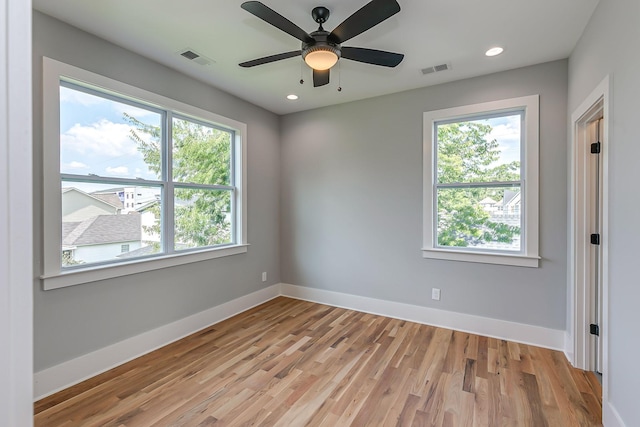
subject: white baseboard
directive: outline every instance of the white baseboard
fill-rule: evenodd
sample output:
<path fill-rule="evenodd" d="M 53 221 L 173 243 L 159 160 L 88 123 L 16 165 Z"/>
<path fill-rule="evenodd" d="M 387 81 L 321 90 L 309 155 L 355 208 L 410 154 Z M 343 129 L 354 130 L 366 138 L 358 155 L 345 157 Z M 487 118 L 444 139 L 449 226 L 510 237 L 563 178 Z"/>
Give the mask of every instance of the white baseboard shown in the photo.
<path fill-rule="evenodd" d="M 451 329 L 563 351 L 565 340 L 564 331 L 425 307 L 287 284 L 276 284 L 269 287 L 130 338 L 35 373 L 34 378 L 34 399 L 38 400 L 127 362 L 274 298 L 280 295 L 350 309 Z M 612 407 L 612 417 L 620 418 Z M 610 424 L 617 427 L 625 424 Z"/>
<path fill-rule="evenodd" d="M 573 350 L 574 348 L 573 338 L 569 331 L 565 331 L 564 336 L 564 352 L 570 364 L 575 367 L 574 354 Z"/>
<path fill-rule="evenodd" d="M 271 286 L 195 314 L 171 323 L 127 339 L 35 373 L 34 378 L 34 389 L 35 401 L 92 377 L 182 338 L 279 296 L 280 292 L 280 285 L 276 284 Z"/>
<path fill-rule="evenodd" d="M 557 350 L 564 351 L 565 331 L 484 317 L 389 301 L 288 284 L 281 284 L 281 295 L 293 298 L 305 300 L 399 319 L 501 339 Z"/>
<path fill-rule="evenodd" d="M 611 404 L 611 403 L 603 400 L 603 413 L 602 415 L 603 427 L 625 427 L 625 424 L 615 408 Z"/>

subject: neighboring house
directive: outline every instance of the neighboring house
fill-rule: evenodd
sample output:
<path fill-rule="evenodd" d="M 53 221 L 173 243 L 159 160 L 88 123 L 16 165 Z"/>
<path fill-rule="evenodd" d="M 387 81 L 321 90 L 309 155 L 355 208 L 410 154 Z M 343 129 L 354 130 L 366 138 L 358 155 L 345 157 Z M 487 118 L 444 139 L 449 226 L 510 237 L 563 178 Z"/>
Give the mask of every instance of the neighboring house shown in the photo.
<path fill-rule="evenodd" d="M 118 199 L 122 206 L 122 213 L 128 213 L 134 211 L 138 208 L 148 203 L 159 200 L 159 190 L 146 187 L 117 187 L 90 193 L 97 197 L 102 197 L 109 198 L 112 200 Z"/>
<path fill-rule="evenodd" d="M 118 259 L 126 259 L 137 258 L 155 254 L 159 252 L 161 248 L 157 245 L 149 245 L 147 246 L 143 246 L 137 249 L 133 250 L 129 252 L 124 252 L 117 256 Z"/>
<path fill-rule="evenodd" d="M 125 192 L 123 187 L 117 187 L 115 188 L 111 188 L 103 190 L 92 192 L 91 194 L 95 196 L 100 197 L 117 198 L 120 202 L 124 209 Z"/>
<path fill-rule="evenodd" d="M 62 225 L 63 243 L 62 247 L 63 257 L 63 264 L 102 262 L 143 247 L 143 242 L 155 243 L 160 241 L 160 234 L 151 232 L 151 226 L 157 222 L 155 214 L 151 208 L 159 203 L 155 194 L 151 190 L 141 187 L 120 187 L 90 193 L 74 188 L 63 188 L 62 196 L 63 221 Z M 132 206 L 139 205 L 137 209 Z"/>
<path fill-rule="evenodd" d="M 502 210 L 505 215 L 514 215 L 520 213 L 521 201 L 521 192 L 517 191 L 505 190 L 504 197 L 502 201 Z"/>
<path fill-rule="evenodd" d="M 480 205 L 485 211 L 490 212 L 494 212 L 499 209 L 498 208 L 498 202 L 489 197 L 485 198 L 479 202 Z"/>
<path fill-rule="evenodd" d="M 122 213 L 122 204 L 117 197 L 113 197 L 101 194 L 90 194 L 74 187 L 62 188 L 62 222 L 77 222 L 101 215 L 116 215 Z"/>
<path fill-rule="evenodd" d="M 478 203 L 486 212 L 490 213 L 492 217 L 501 217 L 512 216 L 519 219 L 521 207 L 521 192 L 517 191 L 505 190 L 504 192 L 503 199 L 496 201 L 489 197 L 484 198 Z"/>
<path fill-rule="evenodd" d="M 79 222 L 63 222 L 63 242 L 62 251 L 66 259 L 84 263 L 100 262 L 115 258 L 123 253 L 139 249 L 142 245 L 141 240 L 141 214 L 129 214 L 127 215 L 98 215 Z"/>
<path fill-rule="evenodd" d="M 517 191 L 505 190 L 502 200 L 496 201 L 488 197 L 478 202 L 483 209 L 490 214 L 490 220 L 494 222 L 516 227 L 521 227 L 521 221 L 520 211 L 521 201 L 521 192 Z M 512 242 L 508 243 L 504 242 L 483 242 L 480 246 L 485 249 L 504 250 L 515 250 L 520 248 L 521 235 L 517 234 L 513 238 Z"/>
<path fill-rule="evenodd" d="M 159 206 L 160 202 L 158 200 L 154 200 L 136 208 L 136 212 L 140 214 L 141 218 L 141 238 L 142 242 L 157 243 L 161 242 L 161 237 L 159 233 L 153 231 L 152 227 L 158 224 Z"/>
<path fill-rule="evenodd" d="M 146 187 L 137 187 L 133 188 L 127 188 L 126 191 L 131 191 L 133 203 L 130 207 L 131 210 L 135 210 L 149 203 L 155 202 L 159 202 L 160 199 L 159 190 Z"/>
<path fill-rule="evenodd" d="M 111 197 L 117 197 L 123 207 L 122 213 L 128 213 L 134 211 L 140 207 L 152 202 L 159 200 L 159 190 L 147 187 L 138 186 L 136 187 L 122 187 L 112 188 L 92 193 L 96 197 L 100 196 Z"/>
<path fill-rule="evenodd" d="M 93 193 L 88 193 L 92 196 L 110 204 L 114 206 L 118 206 L 121 211 L 123 207 L 123 204 L 121 200 L 118 195 L 114 194 L 104 194 L 96 192 L 91 192 Z"/>

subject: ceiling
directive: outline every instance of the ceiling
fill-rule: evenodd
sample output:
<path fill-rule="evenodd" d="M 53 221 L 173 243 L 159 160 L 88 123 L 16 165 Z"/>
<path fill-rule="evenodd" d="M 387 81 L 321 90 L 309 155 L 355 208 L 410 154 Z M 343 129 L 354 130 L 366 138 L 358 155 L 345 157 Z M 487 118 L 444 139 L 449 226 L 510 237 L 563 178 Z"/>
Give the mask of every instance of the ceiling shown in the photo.
<path fill-rule="evenodd" d="M 405 53 L 404 61 L 396 68 L 379 67 L 342 59 L 332 71 L 330 85 L 313 88 L 310 70 L 299 57 L 250 68 L 240 68 L 237 63 L 300 48 L 300 41 L 241 9 L 242 0 L 111 0 L 105 1 L 69 0 L 32 0 L 35 9 L 230 93 L 278 114 L 284 114 L 442 83 L 569 57 L 598 2 L 593 0 L 398 0 L 402 10 L 384 22 L 346 42 L 345 45 Z M 369 0 L 296 0 L 260 0 L 308 32 L 318 29 L 310 14 L 312 7 L 323 5 L 332 12 L 324 27 L 330 31 Z M 210 65 L 199 65 L 178 55 L 188 48 L 213 61 Z M 450 70 L 424 75 L 421 69 L 447 63 Z M 487 49 L 497 45 L 504 47 L 504 54 L 491 58 L 483 55 Z M 291 93 L 299 95 L 299 100 L 289 101 L 285 97 Z M 305 83 L 300 84 L 301 73 Z"/>

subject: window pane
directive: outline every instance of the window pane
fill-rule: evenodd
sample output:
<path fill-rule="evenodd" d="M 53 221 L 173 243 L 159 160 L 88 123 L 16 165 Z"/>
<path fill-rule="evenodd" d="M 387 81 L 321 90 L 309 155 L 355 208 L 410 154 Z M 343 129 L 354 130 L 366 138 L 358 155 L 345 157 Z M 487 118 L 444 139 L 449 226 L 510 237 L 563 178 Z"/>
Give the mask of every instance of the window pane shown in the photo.
<path fill-rule="evenodd" d="M 153 254 L 161 252 L 160 205 L 161 187 L 126 187 L 113 185 L 63 181 L 61 190 L 62 206 L 62 267 L 67 267 L 116 260 L 124 260 Z"/>
<path fill-rule="evenodd" d="M 173 180 L 177 182 L 219 185 L 230 185 L 231 167 L 231 133 L 209 126 L 178 118 L 173 118 Z"/>
<path fill-rule="evenodd" d="M 162 115 L 156 112 L 85 92 L 74 87 L 60 86 L 60 173 L 82 175 L 95 175 L 107 177 L 152 179 L 160 179 L 160 127 Z"/>
<path fill-rule="evenodd" d="M 521 212 L 521 192 L 518 186 L 503 188 L 489 187 L 475 188 L 437 188 L 437 245 L 441 247 L 461 247 L 507 251 L 521 251 L 520 229 L 522 217 Z"/>
<path fill-rule="evenodd" d="M 175 249 L 178 250 L 232 243 L 231 210 L 231 191 L 221 190 L 182 188 L 175 188 Z"/>
<path fill-rule="evenodd" d="M 450 123 L 440 123 L 436 124 L 437 146 L 437 183 L 443 183 L 510 181 L 520 181 L 521 135 L 521 128 L 522 114 L 512 114 L 505 116 Z"/>

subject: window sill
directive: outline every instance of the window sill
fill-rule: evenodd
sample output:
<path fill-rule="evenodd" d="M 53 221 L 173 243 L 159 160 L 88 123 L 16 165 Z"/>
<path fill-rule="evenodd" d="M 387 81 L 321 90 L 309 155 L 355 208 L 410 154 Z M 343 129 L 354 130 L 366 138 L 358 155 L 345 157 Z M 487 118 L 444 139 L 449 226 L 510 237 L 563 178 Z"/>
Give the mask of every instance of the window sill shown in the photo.
<path fill-rule="evenodd" d="M 180 254 L 176 254 L 136 260 L 130 262 L 113 265 L 105 265 L 65 271 L 52 274 L 45 274 L 39 277 L 43 280 L 43 290 L 50 290 L 118 277 L 166 268 L 191 263 L 239 254 L 247 252 L 248 244 L 237 245 Z"/>
<path fill-rule="evenodd" d="M 422 250 L 424 258 L 439 259 L 443 260 L 492 264 L 514 266 L 535 268 L 539 267 L 540 256 L 530 256 L 518 254 L 513 255 L 507 254 L 501 254 L 486 252 L 463 252 L 444 249 L 424 248 Z"/>

